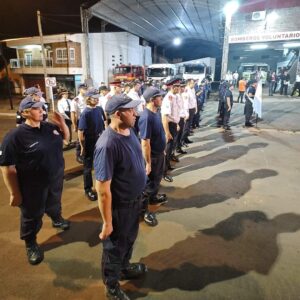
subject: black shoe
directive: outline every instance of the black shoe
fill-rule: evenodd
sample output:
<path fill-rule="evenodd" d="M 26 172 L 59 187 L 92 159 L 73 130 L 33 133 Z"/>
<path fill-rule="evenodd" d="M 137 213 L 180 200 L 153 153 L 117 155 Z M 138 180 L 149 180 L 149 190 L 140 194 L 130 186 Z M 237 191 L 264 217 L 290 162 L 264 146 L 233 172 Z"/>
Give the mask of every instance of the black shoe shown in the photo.
<path fill-rule="evenodd" d="M 65 218 L 60 217 L 60 218 L 56 220 L 52 220 L 52 226 L 55 228 L 59 228 L 63 230 L 68 230 L 70 227 L 70 221 L 63 219 Z"/>
<path fill-rule="evenodd" d="M 187 151 L 185 151 L 181 148 L 179 148 L 175 151 L 178 153 L 183 154 L 187 154 Z"/>
<path fill-rule="evenodd" d="M 224 126 L 222 127 L 226 130 L 230 130 L 232 128 L 229 126 Z"/>
<path fill-rule="evenodd" d="M 179 162 L 179 160 L 173 153 L 170 158 L 171 160 L 175 162 Z"/>
<path fill-rule="evenodd" d="M 90 201 L 94 201 L 98 200 L 97 193 L 92 190 L 87 190 L 85 193 L 85 194 Z"/>
<path fill-rule="evenodd" d="M 146 211 L 144 215 L 144 220 L 146 224 L 153 227 L 158 225 L 158 221 L 157 221 L 155 213 L 147 211 Z"/>
<path fill-rule="evenodd" d="M 106 286 L 106 295 L 107 299 L 112 300 L 130 300 L 130 299 L 126 293 L 121 289 L 119 284 L 113 287 L 110 287 Z"/>
<path fill-rule="evenodd" d="M 190 146 L 184 142 L 182 145 L 183 147 L 188 148 Z"/>
<path fill-rule="evenodd" d="M 168 202 L 167 198 L 165 194 L 156 194 L 158 195 L 154 197 L 149 199 L 149 204 L 154 205 L 162 205 Z"/>
<path fill-rule="evenodd" d="M 187 144 L 190 144 L 194 142 L 192 141 L 187 138 L 186 138 L 184 142 Z"/>
<path fill-rule="evenodd" d="M 255 126 L 251 123 L 245 123 L 245 127 L 252 127 Z"/>
<path fill-rule="evenodd" d="M 173 182 L 173 178 L 172 177 L 168 175 L 164 175 L 163 179 L 168 182 Z"/>
<path fill-rule="evenodd" d="M 84 162 L 83 157 L 81 156 L 77 156 L 76 159 L 78 163 L 83 164 Z"/>
<path fill-rule="evenodd" d="M 143 276 L 148 270 L 146 265 L 142 263 L 130 263 L 129 266 L 122 270 L 120 276 L 120 280 L 128 280 L 137 278 Z"/>
<path fill-rule="evenodd" d="M 35 242 L 31 243 L 33 244 L 26 245 L 26 249 L 28 260 L 28 262 L 32 265 L 36 265 L 43 261 L 44 257 L 43 251 L 40 249 L 39 245 Z"/>

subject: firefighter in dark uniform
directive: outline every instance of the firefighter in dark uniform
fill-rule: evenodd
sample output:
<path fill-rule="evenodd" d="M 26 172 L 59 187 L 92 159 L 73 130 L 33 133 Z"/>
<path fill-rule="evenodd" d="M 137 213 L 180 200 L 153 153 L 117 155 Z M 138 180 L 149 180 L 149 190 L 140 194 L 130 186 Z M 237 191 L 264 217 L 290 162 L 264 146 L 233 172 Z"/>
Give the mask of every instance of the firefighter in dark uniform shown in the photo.
<path fill-rule="evenodd" d="M 256 91 L 257 82 L 256 81 L 252 81 L 245 95 L 246 100 L 244 109 L 245 121 L 245 126 L 248 127 L 253 127 L 253 125 L 250 121 L 251 117 L 253 113 L 253 102 Z"/>
<path fill-rule="evenodd" d="M 142 203 L 142 199 L 141 195 L 145 187 L 146 181 L 146 175 L 145 166 L 140 143 L 133 129 L 136 118 L 136 114 L 135 109 L 141 102 L 122 95 L 115 95 L 108 102 L 105 109 L 111 118 L 111 123 L 97 141 L 94 157 L 94 164 L 96 180 L 96 188 L 98 195 L 99 203 L 99 207 L 103 221 L 102 230 L 99 236 L 103 243 L 102 268 L 102 276 L 106 289 L 106 295 L 108 299 L 119 299 L 128 300 L 129 298 L 120 287 L 119 282 L 120 279 L 129 279 L 137 277 L 145 273 L 147 270 L 145 265 L 140 263 L 129 263 L 132 253 L 133 245 L 137 237 L 139 225 L 139 219 Z"/>
<path fill-rule="evenodd" d="M 223 116 L 223 127 L 225 130 L 229 130 L 230 129 L 229 122 L 231 112 L 233 104 L 233 96 L 232 92 L 234 89 L 234 83 L 230 83 L 225 93 L 225 99 L 223 109 L 224 109 Z"/>
<path fill-rule="evenodd" d="M 158 224 L 155 214 L 148 210 L 148 204 L 157 205 L 165 204 L 167 202 L 167 198 L 165 194 L 158 194 L 160 183 L 163 177 L 164 172 L 165 156 L 164 152 L 166 145 L 166 141 L 165 132 L 162 123 L 161 116 L 158 110 L 161 106 L 163 93 L 158 88 L 150 87 L 142 94 L 146 102 L 146 107 L 140 116 L 139 122 L 140 134 L 143 155 L 146 163 L 146 171 L 148 178 L 144 195 L 143 215 L 146 225 L 155 226 Z"/>
<path fill-rule="evenodd" d="M 84 167 L 83 173 L 84 181 L 84 188 L 86 196 L 89 200 L 93 201 L 97 200 L 97 193 L 93 189 L 93 180 L 92 175 L 93 161 L 93 157 L 96 143 L 99 137 L 105 129 L 105 116 L 102 107 L 97 106 L 99 99 L 100 95 L 96 89 L 90 89 L 85 96 L 86 107 L 83 111 L 80 116 L 78 128 L 78 136 L 81 148 L 81 153 L 79 154 L 83 157 Z"/>
<path fill-rule="evenodd" d="M 43 253 L 36 242 L 36 237 L 42 225 L 42 218 L 45 212 L 51 218 L 53 227 L 59 228 L 64 230 L 69 228 L 69 222 L 61 217 L 61 196 L 63 187 L 64 161 L 62 149 L 63 147 L 63 138 L 68 141 L 68 129 L 62 116 L 58 113 L 54 113 L 53 120 L 54 124 L 42 121 L 43 117 L 42 103 L 33 101 L 32 99 L 27 97 L 21 101 L 19 109 L 26 121 L 6 135 L 0 149 L 0 164 L 5 183 L 10 193 L 10 206 L 19 206 L 21 210 L 21 224 L 20 235 L 21 239 L 25 241 L 28 259 L 29 263 L 34 265 L 40 263 L 43 259 Z"/>

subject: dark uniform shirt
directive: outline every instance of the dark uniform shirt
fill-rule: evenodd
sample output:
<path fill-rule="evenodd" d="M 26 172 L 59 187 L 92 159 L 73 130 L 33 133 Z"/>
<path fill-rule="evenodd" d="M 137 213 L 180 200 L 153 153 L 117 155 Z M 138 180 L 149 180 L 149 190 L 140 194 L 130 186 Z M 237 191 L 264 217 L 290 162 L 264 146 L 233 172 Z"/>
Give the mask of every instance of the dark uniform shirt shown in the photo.
<path fill-rule="evenodd" d="M 225 94 L 226 106 L 227 104 L 227 99 L 229 96 L 230 100 L 231 108 L 233 105 L 233 96 L 231 91 L 229 90 L 227 90 Z"/>
<path fill-rule="evenodd" d="M 90 139 L 98 138 L 100 134 L 104 131 L 105 127 L 104 123 L 105 119 L 105 115 L 103 110 L 101 107 L 97 106 L 94 108 L 86 107 L 80 116 L 78 129 L 84 132 L 85 139 L 86 138 L 92 138 Z"/>
<path fill-rule="evenodd" d="M 253 96 L 250 96 L 251 99 L 254 99 L 254 95 L 255 95 L 256 91 L 255 87 L 251 86 L 248 88 L 248 94 L 252 94 Z"/>
<path fill-rule="evenodd" d="M 62 151 L 63 141 L 61 134 L 58 127 L 48 122 L 41 122 L 40 128 L 30 126 L 24 123 L 11 131 L 6 135 L 0 148 L 0 166 L 6 166 L 15 165 L 17 170 L 18 178 L 30 178 L 33 184 L 36 181 L 45 181 L 50 180 L 55 177 L 59 172 L 64 170 L 64 160 Z"/>
<path fill-rule="evenodd" d="M 145 140 L 150 138 L 151 154 L 159 154 L 163 152 L 165 148 L 166 144 L 166 140 L 165 133 L 163 127 L 160 113 L 155 113 L 146 108 L 141 114 L 139 121 L 140 137 Z"/>
<path fill-rule="evenodd" d="M 130 128 L 130 136 L 125 136 L 116 132 L 109 126 L 100 137 L 97 142 L 94 154 L 94 160 L 95 176 L 98 181 L 103 181 L 112 180 L 111 185 L 111 189 L 113 204 L 119 201 L 127 201 L 136 200 L 138 196 L 140 196 L 145 187 L 146 181 L 146 177 L 145 166 L 140 143 L 133 130 Z"/>

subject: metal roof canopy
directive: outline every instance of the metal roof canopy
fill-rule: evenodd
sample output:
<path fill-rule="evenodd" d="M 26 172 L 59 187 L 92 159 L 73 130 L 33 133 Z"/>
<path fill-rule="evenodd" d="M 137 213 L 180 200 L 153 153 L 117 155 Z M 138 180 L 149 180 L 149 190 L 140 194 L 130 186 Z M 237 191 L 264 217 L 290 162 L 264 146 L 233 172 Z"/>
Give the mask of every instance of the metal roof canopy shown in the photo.
<path fill-rule="evenodd" d="M 129 32 L 159 45 L 171 43 L 174 38 L 178 37 L 182 39 L 195 39 L 220 44 L 220 30 L 222 22 L 222 14 L 223 0 L 102 0 L 90 7 L 89 11 L 92 15 L 117 26 Z"/>

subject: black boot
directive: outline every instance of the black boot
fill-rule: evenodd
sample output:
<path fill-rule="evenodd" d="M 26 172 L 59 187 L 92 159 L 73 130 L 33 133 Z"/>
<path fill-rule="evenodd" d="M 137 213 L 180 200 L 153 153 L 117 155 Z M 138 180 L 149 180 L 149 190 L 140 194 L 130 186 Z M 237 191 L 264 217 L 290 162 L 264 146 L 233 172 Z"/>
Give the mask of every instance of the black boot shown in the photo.
<path fill-rule="evenodd" d="M 44 257 L 43 251 L 40 248 L 36 241 L 31 241 L 33 242 L 26 242 L 26 249 L 28 260 L 28 262 L 32 265 L 36 265 L 43 261 Z"/>

